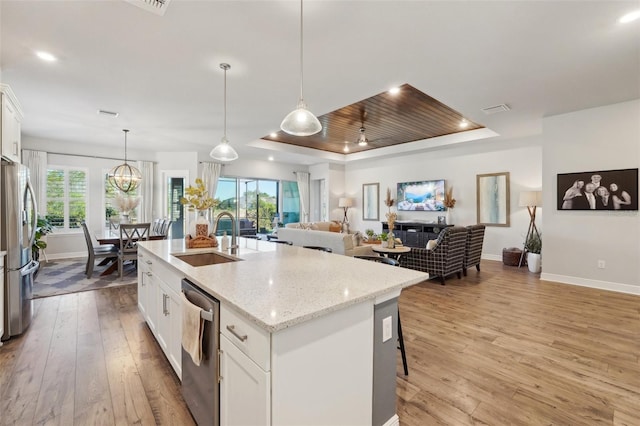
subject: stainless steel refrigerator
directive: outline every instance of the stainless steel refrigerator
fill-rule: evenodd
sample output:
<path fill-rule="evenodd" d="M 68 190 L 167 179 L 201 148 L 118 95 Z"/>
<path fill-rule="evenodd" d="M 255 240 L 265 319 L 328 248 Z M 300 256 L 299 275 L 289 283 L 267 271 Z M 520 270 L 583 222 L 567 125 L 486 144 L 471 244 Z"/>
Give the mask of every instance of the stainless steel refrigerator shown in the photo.
<path fill-rule="evenodd" d="M 40 264 L 32 259 L 31 245 L 34 239 L 37 223 L 37 211 L 34 193 L 29 180 L 29 169 L 25 166 L 18 163 L 11 163 L 3 160 L 1 166 L 2 170 L 1 189 L 1 210 L 0 249 L 7 252 L 4 271 L 5 277 L 5 295 L 4 334 L 2 340 L 21 334 L 29 326 L 32 316 L 32 295 L 33 277 Z"/>

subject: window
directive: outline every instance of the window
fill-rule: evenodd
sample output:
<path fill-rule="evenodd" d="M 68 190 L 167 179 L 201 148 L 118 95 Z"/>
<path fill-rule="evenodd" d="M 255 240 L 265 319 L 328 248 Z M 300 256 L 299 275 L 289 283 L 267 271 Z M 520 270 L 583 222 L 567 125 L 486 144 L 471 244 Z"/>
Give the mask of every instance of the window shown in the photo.
<path fill-rule="evenodd" d="M 242 235 L 258 232 L 263 233 L 271 232 L 273 228 L 273 220 L 278 211 L 280 182 L 274 180 L 220 177 L 217 190 L 214 198 L 220 200 L 220 204 L 214 212 L 214 218 L 221 212 L 226 210 L 231 212 L 237 217 L 240 224 L 240 231 Z M 218 230 L 225 230 L 230 228 L 230 224 L 225 224 L 226 228 L 219 227 Z"/>
<path fill-rule="evenodd" d="M 46 192 L 47 202 L 47 210 L 46 217 L 54 228 L 62 230 L 70 230 L 79 229 L 81 222 L 86 220 L 87 194 L 87 170 L 74 168 L 53 166 L 47 169 L 47 188 Z"/>

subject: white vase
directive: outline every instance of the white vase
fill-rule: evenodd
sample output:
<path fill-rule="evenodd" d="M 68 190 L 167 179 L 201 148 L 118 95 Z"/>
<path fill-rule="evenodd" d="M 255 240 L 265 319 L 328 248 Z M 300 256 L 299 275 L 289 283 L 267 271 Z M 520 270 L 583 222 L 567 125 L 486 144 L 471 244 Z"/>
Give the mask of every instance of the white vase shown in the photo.
<path fill-rule="evenodd" d="M 393 233 L 390 231 L 388 234 L 387 247 L 391 249 L 395 248 L 395 242 Z"/>
<path fill-rule="evenodd" d="M 534 253 L 529 252 L 528 254 L 527 252 L 527 262 L 529 271 L 533 273 L 540 273 L 541 269 L 541 256 L 540 254 Z"/>
<path fill-rule="evenodd" d="M 381 241 L 381 247 L 383 248 L 387 248 L 388 246 L 388 241 Z"/>
<path fill-rule="evenodd" d="M 452 220 L 451 215 L 451 210 L 449 207 L 446 211 L 445 216 L 445 222 L 447 225 L 451 224 Z"/>
<path fill-rule="evenodd" d="M 131 223 L 130 222 L 130 217 L 129 213 L 121 213 L 121 216 L 120 223 L 127 224 Z"/>

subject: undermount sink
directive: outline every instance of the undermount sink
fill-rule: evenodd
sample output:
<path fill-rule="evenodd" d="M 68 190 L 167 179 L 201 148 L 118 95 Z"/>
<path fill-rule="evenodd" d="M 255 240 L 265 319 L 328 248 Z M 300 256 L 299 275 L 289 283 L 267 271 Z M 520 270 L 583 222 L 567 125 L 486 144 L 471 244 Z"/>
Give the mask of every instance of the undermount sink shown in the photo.
<path fill-rule="evenodd" d="M 185 254 L 174 254 L 175 257 L 195 267 L 232 262 L 239 260 L 232 258 L 216 253 L 210 252 L 205 253 Z"/>

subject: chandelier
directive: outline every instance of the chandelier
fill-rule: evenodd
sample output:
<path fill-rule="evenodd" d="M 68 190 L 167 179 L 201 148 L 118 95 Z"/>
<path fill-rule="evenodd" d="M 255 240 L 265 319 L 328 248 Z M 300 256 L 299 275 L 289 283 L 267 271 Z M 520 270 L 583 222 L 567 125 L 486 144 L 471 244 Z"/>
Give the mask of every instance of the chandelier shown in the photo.
<path fill-rule="evenodd" d="M 113 187 L 124 193 L 130 192 L 136 189 L 142 179 L 141 173 L 136 167 L 132 166 L 127 163 L 127 134 L 130 130 L 123 129 L 125 136 L 125 140 L 124 163 L 113 168 L 108 174 L 108 181 Z"/>

